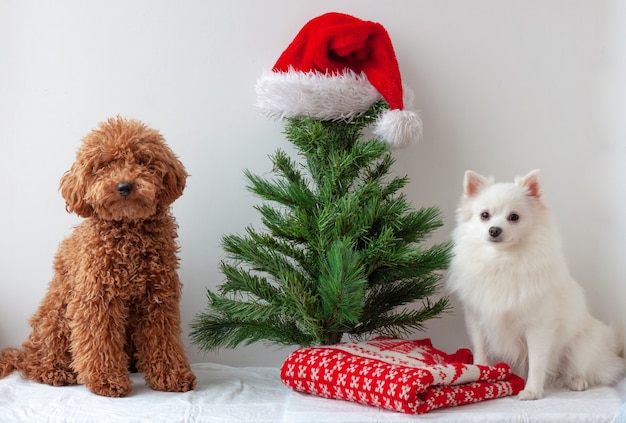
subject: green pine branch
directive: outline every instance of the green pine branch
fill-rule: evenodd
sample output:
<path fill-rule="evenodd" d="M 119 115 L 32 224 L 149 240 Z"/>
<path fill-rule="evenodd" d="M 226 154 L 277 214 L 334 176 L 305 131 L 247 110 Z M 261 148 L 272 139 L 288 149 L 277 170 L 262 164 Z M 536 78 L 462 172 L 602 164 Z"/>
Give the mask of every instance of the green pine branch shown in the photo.
<path fill-rule="evenodd" d="M 367 142 L 362 139 L 362 130 L 374 121 L 386 105 L 380 101 L 365 114 L 350 121 L 321 121 L 308 118 L 288 120 L 285 132 L 288 140 L 294 145 L 301 159 L 297 162 L 280 149 L 271 156 L 274 177 L 261 177 L 245 171 L 249 190 L 263 200 L 255 208 L 260 214 L 263 231 L 248 227 L 243 235 L 225 235 L 221 242 L 226 256 L 220 267 L 224 280 L 216 292 L 208 291 L 208 308 L 192 322 L 192 339 L 201 349 L 228 348 L 260 341 L 283 345 L 323 345 L 339 342 L 345 334 L 359 338 L 375 334 L 401 336 L 424 328 L 425 322 L 445 312 L 449 306 L 447 297 L 434 302 L 429 299 L 438 293 L 442 269 L 447 268 L 450 252 L 450 244 L 436 244 L 426 248 L 421 245 L 443 224 L 439 210 L 435 206 L 414 210 L 401 191 L 409 182 L 408 178 L 390 176 L 394 159 L 383 142 L 376 140 Z"/>

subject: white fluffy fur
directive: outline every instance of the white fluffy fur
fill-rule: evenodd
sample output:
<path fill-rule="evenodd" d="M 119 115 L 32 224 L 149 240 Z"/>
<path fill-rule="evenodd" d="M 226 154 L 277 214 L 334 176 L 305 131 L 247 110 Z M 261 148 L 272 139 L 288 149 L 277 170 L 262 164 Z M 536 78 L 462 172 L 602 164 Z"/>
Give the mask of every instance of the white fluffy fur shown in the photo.
<path fill-rule="evenodd" d="M 258 80 L 256 86 L 257 101 L 256 108 L 267 117 L 279 119 L 286 118 L 297 118 L 307 116 L 322 120 L 333 120 L 350 119 L 367 111 L 373 103 L 382 99 L 381 95 L 369 82 L 365 74 L 357 74 L 351 71 L 347 71 L 341 75 L 328 75 L 318 72 L 301 72 L 291 69 L 287 72 L 280 72 L 266 71 Z"/>
<path fill-rule="evenodd" d="M 525 388 L 518 397 L 524 400 L 542 398 L 545 383 L 552 381 L 559 382 L 573 390 L 584 390 L 590 385 L 611 384 L 624 372 L 622 331 L 610 328 L 589 314 L 582 287 L 570 276 L 550 211 L 543 202 L 538 171 L 534 171 L 512 183 L 498 183 L 468 170 L 465 175 L 464 192 L 457 213 L 457 226 L 453 234 L 455 245 L 449 273 L 448 287 L 461 301 L 464 307 L 468 331 L 473 345 L 476 362 L 486 364 L 491 360 L 508 362 L 519 373 L 527 376 Z M 491 230 L 496 227 L 501 229 L 501 233 Z"/>
<path fill-rule="evenodd" d="M 369 82 L 365 73 L 357 74 L 347 69 L 343 74 L 334 74 L 330 75 L 318 72 L 301 72 L 291 69 L 287 72 L 265 71 L 257 81 L 256 88 L 257 100 L 256 109 L 267 117 L 275 119 L 309 117 L 322 120 L 349 120 L 364 113 L 377 101 L 384 100 L 380 93 Z M 421 135 L 422 125 L 418 113 L 407 109 L 413 102 L 413 94 L 407 87 L 403 87 L 403 98 L 405 110 L 385 110 L 375 124 L 372 132 L 386 142 L 393 148 L 405 147 L 417 141 Z"/>
<path fill-rule="evenodd" d="M 419 116 L 416 112 L 409 110 L 385 110 L 380 115 L 376 122 L 372 131 L 374 134 L 387 142 L 391 148 L 402 148 L 414 143 L 421 137 L 422 129 L 422 124 Z"/>

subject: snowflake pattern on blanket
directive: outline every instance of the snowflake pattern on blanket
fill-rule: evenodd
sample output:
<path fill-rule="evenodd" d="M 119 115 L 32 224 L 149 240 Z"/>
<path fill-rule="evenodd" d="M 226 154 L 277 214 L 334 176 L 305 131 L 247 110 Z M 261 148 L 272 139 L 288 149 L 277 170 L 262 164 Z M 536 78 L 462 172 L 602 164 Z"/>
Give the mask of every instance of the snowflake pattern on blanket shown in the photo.
<path fill-rule="evenodd" d="M 281 380 L 288 386 L 297 391 L 328 398 L 345 400 L 411 414 L 422 414 L 437 408 L 456 406 L 518 394 L 524 387 L 524 380 L 512 373 L 508 364 L 500 363 L 493 366 L 474 365 L 471 350 L 460 349 L 454 354 L 447 354 L 434 348 L 430 339 L 416 340 L 407 340 L 379 337 L 365 342 L 342 343 L 330 346 L 300 348 L 289 355 L 281 368 Z"/>

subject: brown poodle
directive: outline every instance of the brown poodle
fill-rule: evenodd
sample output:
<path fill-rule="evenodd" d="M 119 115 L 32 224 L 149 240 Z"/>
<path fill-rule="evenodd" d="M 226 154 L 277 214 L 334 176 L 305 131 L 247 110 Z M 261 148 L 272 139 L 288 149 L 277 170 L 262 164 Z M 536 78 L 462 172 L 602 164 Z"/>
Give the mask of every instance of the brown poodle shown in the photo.
<path fill-rule="evenodd" d="M 183 392 L 195 388 L 195 377 L 190 368 L 181 339 L 181 325 L 179 307 L 181 284 L 177 274 L 178 265 L 175 221 L 169 210 L 169 205 L 183 193 L 187 174 L 182 164 L 165 143 L 161 134 L 138 121 L 118 117 L 109 119 L 85 137 L 71 168 L 61 179 L 60 189 L 68 210 L 85 218 L 61 244 L 55 259 L 54 275 L 46 295 L 30 323 L 34 330 L 20 348 L 7 348 L 0 353 L 0 378 L 16 369 L 29 379 L 57 386 L 84 383 L 93 393 L 111 397 L 125 396 L 132 390 L 128 370 L 136 364 L 138 370 L 144 373 L 147 384 L 154 390 Z"/>

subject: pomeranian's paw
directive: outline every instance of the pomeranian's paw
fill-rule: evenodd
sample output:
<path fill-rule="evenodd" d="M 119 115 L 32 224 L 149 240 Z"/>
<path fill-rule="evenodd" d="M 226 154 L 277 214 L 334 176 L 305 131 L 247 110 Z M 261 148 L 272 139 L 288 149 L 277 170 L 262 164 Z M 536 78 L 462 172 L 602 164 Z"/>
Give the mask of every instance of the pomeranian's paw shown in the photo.
<path fill-rule="evenodd" d="M 489 362 L 488 357 L 484 354 L 479 353 L 475 353 L 473 357 L 473 364 L 476 365 L 483 365 L 488 366 Z"/>
<path fill-rule="evenodd" d="M 575 391 L 582 391 L 586 390 L 589 386 L 589 385 L 588 381 L 581 377 L 573 377 L 569 379 L 567 386 L 568 386 L 570 390 Z"/>
<path fill-rule="evenodd" d="M 529 389 L 523 389 L 518 395 L 518 399 L 523 401 L 528 400 L 534 400 L 542 398 L 542 392 Z"/>

